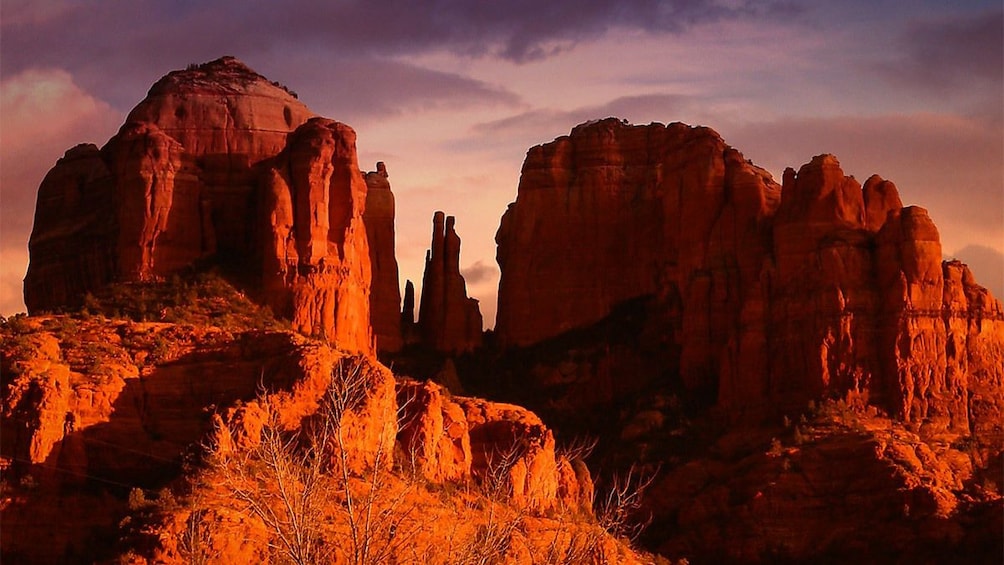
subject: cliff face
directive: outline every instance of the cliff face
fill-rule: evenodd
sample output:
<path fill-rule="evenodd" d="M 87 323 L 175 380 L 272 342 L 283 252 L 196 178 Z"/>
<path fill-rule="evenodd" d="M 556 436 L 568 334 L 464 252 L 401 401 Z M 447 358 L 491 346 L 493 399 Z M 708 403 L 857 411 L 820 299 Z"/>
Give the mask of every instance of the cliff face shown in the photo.
<path fill-rule="evenodd" d="M 142 280 L 159 277 L 191 264 L 196 259 L 216 254 L 245 257 L 254 254 L 253 238 L 257 177 L 252 167 L 262 159 L 276 155 L 285 145 L 286 135 L 313 114 L 289 93 L 229 56 L 206 64 L 171 73 L 159 80 L 130 114 L 120 131 L 98 152 L 91 146 L 76 147 L 60 160 L 40 189 L 35 221 L 29 245 L 31 260 L 25 282 L 25 300 L 30 312 L 58 309 L 113 280 Z M 110 248 L 99 259 L 89 248 Z M 57 209 L 64 220 L 52 221 Z"/>
<path fill-rule="evenodd" d="M 46 175 L 39 188 L 32 232 L 28 247 L 31 258 L 25 280 L 24 297 L 29 311 L 51 308 L 77 300 L 87 291 L 105 285 L 114 278 L 117 267 L 118 214 L 112 212 L 115 208 L 115 180 L 99 149 L 95 145 L 81 144 L 69 150 Z"/>
<path fill-rule="evenodd" d="M 369 245 L 372 270 L 372 283 L 370 301 L 372 324 L 378 350 L 382 352 L 395 352 L 400 350 L 403 344 L 402 329 L 401 295 L 399 283 L 399 272 L 395 252 L 395 201 L 385 163 L 377 162 L 376 171 L 366 173 L 367 192 L 366 207 L 364 217 Z"/>
<path fill-rule="evenodd" d="M 437 351 L 448 353 L 460 353 L 472 351 L 482 344 L 482 319 L 477 300 L 467 296 L 465 280 L 460 272 L 459 259 L 461 241 L 455 230 L 455 219 L 451 216 L 447 217 L 441 212 L 434 213 L 431 249 L 427 253 L 418 324 L 422 342 Z"/>
<path fill-rule="evenodd" d="M 298 331 L 339 341 L 347 350 L 372 351 L 369 326 L 370 257 L 363 217 L 367 188 L 357 164 L 354 130 L 331 120 L 309 120 L 313 114 L 288 91 L 229 56 L 167 75 L 152 87 L 147 97 L 132 110 L 120 131 L 100 150 L 90 144 L 69 150 L 40 186 L 24 296 L 30 312 L 78 306 L 87 292 L 94 292 L 113 281 L 155 281 L 205 262 L 222 264 L 258 290 L 259 283 L 276 311 L 291 319 Z"/>
<path fill-rule="evenodd" d="M 739 275 L 750 271 L 748 255 L 761 255 L 766 242 L 760 220 L 769 215 L 779 200 L 779 188 L 765 172 L 748 164 L 710 129 L 680 125 L 629 127 L 613 119 L 577 126 L 570 135 L 531 149 L 524 164 L 518 196 L 504 216 L 496 238 L 501 275 L 497 335 L 503 346 L 527 345 L 597 321 L 609 314 L 614 305 L 641 295 L 674 290 L 685 300 L 710 290 L 712 277 L 718 276 L 722 307 L 735 309 L 739 297 L 727 294 L 725 284 L 739 285 Z M 687 327 L 702 328 L 709 321 L 695 317 L 686 321 Z M 696 343 L 687 358 L 703 356 Z"/>
<path fill-rule="evenodd" d="M 942 262 L 938 232 L 924 209 L 903 208 L 895 185 L 875 175 L 863 187 L 843 173 L 835 157 L 823 154 L 796 171 L 788 169 L 780 187 L 707 128 L 692 128 L 681 124 L 632 126 L 610 119 L 578 126 L 567 136 L 528 151 L 516 200 L 503 217 L 496 239 L 501 270 L 497 333 L 503 347 L 530 345 L 597 322 L 631 299 L 652 296 L 665 316 L 651 328 L 671 353 L 665 368 L 678 372 L 684 387 L 711 396 L 733 418 L 757 419 L 770 412 L 797 409 L 822 396 L 858 395 L 907 421 L 931 430 L 978 431 L 1000 437 L 1004 328 L 1003 308 L 958 264 Z"/>
<path fill-rule="evenodd" d="M 265 219 L 263 262 L 264 287 L 273 311 L 290 318 L 295 329 L 307 335 L 319 336 L 348 350 L 372 351 L 372 342 L 369 324 L 370 258 L 363 217 L 366 198 L 366 184 L 357 164 L 354 130 L 344 124 L 321 118 L 313 118 L 292 133 L 285 149 L 277 156 L 263 163 L 263 199 L 261 208 Z"/>

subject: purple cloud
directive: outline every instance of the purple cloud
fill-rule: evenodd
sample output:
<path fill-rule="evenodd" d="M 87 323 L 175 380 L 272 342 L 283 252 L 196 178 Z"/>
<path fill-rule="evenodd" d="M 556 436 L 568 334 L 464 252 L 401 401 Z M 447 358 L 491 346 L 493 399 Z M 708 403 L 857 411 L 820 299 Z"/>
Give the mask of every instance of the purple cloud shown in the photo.
<path fill-rule="evenodd" d="M 1000 85 L 1004 82 L 1004 11 L 998 8 L 972 15 L 960 16 L 956 15 L 928 18 L 910 23 L 897 41 L 900 49 L 894 59 L 879 64 L 874 67 L 886 78 L 899 84 L 940 95 L 950 91 L 967 90 L 976 82 L 987 82 Z"/>
<path fill-rule="evenodd" d="M 634 1 L 612 0 L 538 2 L 525 0 L 504 3 L 457 0 L 411 3 L 387 1 L 349 1 L 320 3 L 304 0 L 279 3 L 248 3 L 239 1 L 161 3 L 148 0 L 129 2 L 18 3 L 14 18 L 3 19 L 0 65 L 10 74 L 32 67 L 71 68 L 83 88 L 122 108 L 142 97 L 142 91 L 166 70 L 231 54 L 252 63 L 280 53 L 317 52 L 316 74 L 328 73 L 327 62 L 365 58 L 385 58 L 441 50 L 469 56 L 496 56 L 516 62 L 535 60 L 618 27 L 649 32 L 677 32 L 697 23 L 733 18 L 766 17 L 791 4 L 783 2 L 723 2 L 711 0 Z"/>

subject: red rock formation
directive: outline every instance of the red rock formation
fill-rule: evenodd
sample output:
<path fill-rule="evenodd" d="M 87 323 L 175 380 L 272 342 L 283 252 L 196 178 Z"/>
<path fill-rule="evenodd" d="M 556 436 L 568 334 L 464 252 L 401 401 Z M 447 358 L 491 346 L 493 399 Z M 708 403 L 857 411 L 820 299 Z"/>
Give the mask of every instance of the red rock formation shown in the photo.
<path fill-rule="evenodd" d="M 732 361 L 721 350 L 744 351 L 763 348 L 762 322 L 757 320 L 760 303 L 760 263 L 769 245 L 767 221 L 779 201 L 779 189 L 766 172 L 751 165 L 710 129 L 674 125 L 627 126 L 615 118 L 576 126 L 571 135 L 528 151 L 517 199 L 504 216 L 496 238 L 501 272 L 497 336 L 502 346 L 527 345 L 601 320 L 618 304 L 643 295 L 660 295 L 665 301 L 704 306 L 684 309 L 671 332 L 681 333 L 680 370 L 686 383 L 695 388 L 714 388 L 720 364 Z M 730 342 L 740 324 L 751 329 L 741 340 Z M 727 366 L 730 376 L 749 367 Z"/>
<path fill-rule="evenodd" d="M 466 285 L 459 268 L 460 240 L 454 229 L 455 217 L 446 217 L 438 210 L 433 217 L 432 247 L 427 254 L 420 307 L 419 328 L 422 341 L 435 350 L 446 353 L 461 353 L 471 351 L 480 346 L 482 338 L 482 320 L 477 300 L 467 296 Z"/>
<path fill-rule="evenodd" d="M 395 254 L 395 202 L 384 162 L 377 162 L 376 171 L 366 173 L 367 195 L 364 217 L 369 245 L 372 270 L 372 284 L 370 298 L 371 319 L 378 350 L 382 352 L 395 352 L 400 350 L 403 344 L 401 322 L 401 300 L 398 265 Z"/>
<path fill-rule="evenodd" d="M 414 286 L 411 280 L 406 280 L 405 293 L 403 300 L 403 306 L 401 316 L 401 320 L 402 326 L 412 326 L 415 322 L 415 307 Z"/>
<path fill-rule="evenodd" d="M 69 150 L 48 173 L 39 188 L 32 233 L 29 242 L 30 261 L 25 279 L 24 298 L 29 311 L 34 312 L 72 303 L 88 291 L 105 285 L 116 277 L 117 215 L 108 212 L 115 209 L 115 180 L 97 147 L 90 144 L 81 144 Z"/>
<path fill-rule="evenodd" d="M 593 495 L 593 485 L 588 473 L 574 470 L 572 462 L 556 454 L 553 434 L 534 413 L 515 405 L 490 402 L 473 398 L 457 398 L 456 402 L 463 408 L 470 433 L 471 472 L 483 482 L 496 483 L 488 486 L 504 489 L 516 504 L 540 512 L 555 509 L 561 506 L 590 511 Z"/>
<path fill-rule="evenodd" d="M 366 184 L 357 165 L 355 132 L 346 125 L 323 118 L 313 118 L 291 134 L 286 149 L 264 164 L 262 209 L 264 217 L 263 265 L 264 287 L 274 311 L 292 319 L 294 328 L 304 334 L 319 336 L 348 350 L 372 352 L 372 342 L 369 324 L 370 258 L 363 218 L 366 196 Z"/>
<path fill-rule="evenodd" d="M 529 150 L 516 199 L 504 216 L 496 238 L 501 271 L 497 335 L 502 346 L 525 346 L 594 324 L 631 299 L 653 295 L 668 314 L 653 329 L 677 355 L 666 364 L 690 390 L 716 393 L 718 405 L 734 418 L 759 418 L 774 411 L 791 412 L 822 396 L 860 395 L 907 421 L 935 430 L 998 434 L 1003 413 L 996 399 L 1004 397 L 1000 358 L 1004 350 L 1004 324 L 1000 304 L 979 287 L 957 283 L 947 299 L 943 271 L 962 281 L 957 267 L 942 266 L 938 233 L 925 211 L 902 208 L 895 185 L 874 175 L 863 188 L 851 177 L 845 177 L 835 157 L 821 154 L 796 172 L 788 168 L 781 188 L 710 130 L 677 125 L 632 126 L 610 119 L 576 126 L 569 135 Z M 967 292 L 981 297 L 978 308 L 961 299 Z M 981 406 L 978 422 L 966 417 Z"/>
<path fill-rule="evenodd" d="M 774 440 L 776 446 L 750 450 L 748 432 L 736 432 L 721 439 L 708 457 L 698 458 L 665 473 L 647 493 L 648 506 L 655 514 L 653 528 L 659 531 L 660 553 L 695 561 L 753 563 L 776 558 L 798 562 L 815 561 L 846 562 L 858 559 L 884 561 L 891 559 L 979 562 L 999 552 L 999 526 L 979 516 L 988 509 L 1000 516 L 1001 498 L 994 494 L 978 504 L 966 488 L 975 470 L 969 456 L 942 443 L 928 444 L 899 425 L 883 419 L 865 420 L 851 426 L 834 422 L 802 424 L 803 443 L 792 445 Z M 996 547 L 983 545 L 997 535 Z"/>
<path fill-rule="evenodd" d="M 891 181 L 886 181 L 878 175 L 871 175 L 866 181 L 863 187 L 863 198 L 865 210 L 865 223 L 868 230 L 876 233 L 883 225 L 890 212 L 896 211 L 903 207 L 897 188 Z"/>
<path fill-rule="evenodd" d="M 408 381 L 397 384 L 398 405 L 402 408 L 404 416 L 397 436 L 405 455 L 405 465 L 415 467 L 409 470 L 433 482 L 457 481 L 470 476 L 472 459 L 468 422 L 463 408 L 453 400 L 445 389 L 431 382 L 422 383 Z"/>
<path fill-rule="evenodd" d="M 287 90 L 261 76 L 230 56 L 169 74 L 155 84 L 146 98 L 130 113 L 126 123 L 99 153 L 93 146 L 79 146 L 63 157 L 41 186 L 30 248 L 30 267 L 24 283 L 29 312 L 79 306 L 85 293 L 98 290 L 110 282 L 160 279 L 207 258 L 230 266 L 247 280 L 263 280 L 269 302 L 301 332 L 326 337 L 348 350 L 372 352 L 369 324 L 370 259 L 362 216 L 367 188 L 357 164 L 354 132 L 347 126 L 319 119 L 305 124 L 312 113 Z"/>
<path fill-rule="evenodd" d="M 254 255 L 254 224 L 246 220 L 256 213 L 254 164 L 277 154 L 284 147 L 287 134 L 313 114 L 288 92 L 229 56 L 167 75 L 152 87 L 149 94 L 129 115 L 121 131 L 99 153 L 90 145 L 69 150 L 41 186 L 30 248 L 30 268 L 25 280 L 25 299 L 30 312 L 74 305 L 87 291 L 93 291 L 113 280 L 139 280 L 161 276 L 191 265 L 194 260 L 217 253 L 226 260 Z"/>
<path fill-rule="evenodd" d="M 105 148 L 115 172 L 118 227 L 117 257 L 119 264 L 119 277 L 126 280 L 148 280 L 183 269 L 203 255 L 201 208 L 202 189 L 192 159 L 183 160 L 184 147 L 153 124 L 132 122 L 126 124 Z"/>
<path fill-rule="evenodd" d="M 141 122 L 154 124 L 185 147 L 187 151 L 200 156 L 207 155 L 230 160 L 232 170 L 218 169 L 214 172 L 222 177 L 243 172 L 241 168 L 277 154 L 285 146 L 286 134 L 315 115 L 287 89 L 257 73 L 235 58 L 224 56 L 216 60 L 169 73 L 152 86 L 146 98 L 130 112 L 126 122 Z"/>

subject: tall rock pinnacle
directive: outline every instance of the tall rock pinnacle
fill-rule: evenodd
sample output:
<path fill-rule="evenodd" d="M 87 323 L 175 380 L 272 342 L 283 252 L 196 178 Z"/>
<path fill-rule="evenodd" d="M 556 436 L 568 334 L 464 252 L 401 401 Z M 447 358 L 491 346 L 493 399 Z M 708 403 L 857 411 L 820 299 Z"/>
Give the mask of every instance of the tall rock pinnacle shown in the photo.
<path fill-rule="evenodd" d="M 370 259 L 363 217 L 367 187 L 357 163 L 354 131 L 346 125 L 323 118 L 312 118 L 290 135 L 287 146 L 280 154 L 264 163 L 262 211 L 264 222 L 263 276 L 265 295 L 275 311 L 289 317 L 295 329 L 305 334 L 318 336 L 349 350 L 372 351 L 369 317 L 369 299 L 371 275 Z"/>
<path fill-rule="evenodd" d="M 395 352 L 400 350 L 403 344 L 401 321 L 401 300 L 398 265 L 395 254 L 395 199 L 388 179 L 389 175 L 384 162 L 377 162 L 375 171 L 366 173 L 367 194 L 364 218 L 369 246 L 373 277 L 370 300 L 374 334 L 377 342 L 377 349 L 382 352 Z"/>
<path fill-rule="evenodd" d="M 426 345 L 445 353 L 461 353 L 471 351 L 480 346 L 482 339 L 482 319 L 477 299 L 467 297 L 466 284 L 459 268 L 460 245 L 461 241 L 455 230 L 455 217 L 447 217 L 440 210 L 434 213 L 431 249 L 427 253 L 418 322 L 421 339 Z"/>

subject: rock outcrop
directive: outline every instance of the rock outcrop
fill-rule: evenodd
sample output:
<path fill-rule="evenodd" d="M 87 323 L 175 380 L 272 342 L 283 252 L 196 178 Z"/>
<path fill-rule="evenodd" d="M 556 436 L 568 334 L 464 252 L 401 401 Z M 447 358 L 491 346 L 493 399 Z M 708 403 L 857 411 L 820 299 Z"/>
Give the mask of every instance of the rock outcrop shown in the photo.
<path fill-rule="evenodd" d="M 457 402 L 465 414 L 470 435 L 470 448 L 472 456 L 472 471 L 482 482 L 505 490 L 504 494 L 517 504 L 538 512 L 554 510 L 560 507 L 580 509 L 589 513 L 593 496 L 593 485 L 588 473 L 574 470 L 572 462 L 556 453 L 553 433 L 533 412 L 515 405 L 491 402 L 475 398 L 458 398 Z"/>
<path fill-rule="evenodd" d="M 24 283 L 24 299 L 29 311 L 35 312 L 73 303 L 90 290 L 106 285 L 116 276 L 118 236 L 115 190 L 115 179 L 100 150 L 94 144 L 82 144 L 68 150 L 44 178 L 39 188 L 32 232 L 29 243 L 30 262 Z"/>
<path fill-rule="evenodd" d="M 163 76 L 131 112 L 121 130 L 101 149 L 86 144 L 69 150 L 41 185 L 30 247 L 30 264 L 25 280 L 25 300 L 30 312 L 78 307 L 87 292 L 96 292 L 112 281 L 156 281 L 206 262 L 223 266 L 256 291 L 263 290 L 276 312 L 292 320 L 298 331 L 336 341 L 347 350 L 373 351 L 369 327 L 370 257 L 363 217 L 368 191 L 357 163 L 354 130 L 331 120 L 310 120 L 313 114 L 290 91 L 260 75 L 230 56 Z M 382 219 L 388 211 L 379 190 L 373 207 Z M 393 262 L 393 241 L 388 250 L 381 248 L 381 265 Z M 392 296 L 384 309 L 397 309 Z"/>
<path fill-rule="evenodd" d="M 455 230 L 455 217 L 446 217 L 442 211 L 434 213 L 431 249 L 427 253 L 419 313 L 418 325 L 422 342 L 437 351 L 452 354 L 468 352 L 480 346 L 482 341 L 482 319 L 477 299 L 467 297 L 466 284 L 460 272 L 459 259 L 461 241 Z"/>
<path fill-rule="evenodd" d="M 263 163 L 263 191 L 262 204 L 264 232 L 262 271 L 266 296 L 274 311 L 291 319 L 296 330 L 307 335 L 319 336 L 348 350 L 372 352 L 369 309 L 371 266 L 363 215 L 366 199 L 366 183 L 357 165 L 355 132 L 345 124 L 322 118 L 312 118 L 290 135 L 286 148 L 277 156 Z"/>
<path fill-rule="evenodd" d="M 497 334 L 503 347 L 527 346 L 597 323 L 623 304 L 645 296 L 653 297 L 664 317 L 646 331 L 659 336 L 672 356 L 662 369 L 678 373 L 683 386 L 713 401 L 734 419 L 757 419 L 773 412 L 793 412 L 819 397 L 857 395 L 917 426 L 933 431 L 977 432 L 1002 439 L 1000 400 L 1004 395 L 1004 315 L 1001 305 L 956 264 L 942 263 L 938 232 L 924 209 L 903 208 L 895 185 L 875 175 L 863 187 L 843 173 L 835 156 L 820 155 L 797 171 L 787 169 L 781 187 L 708 128 L 692 128 L 682 124 L 635 126 L 609 119 L 576 126 L 569 135 L 528 151 L 516 200 L 503 217 L 496 239 L 501 270 Z"/>
<path fill-rule="evenodd" d="M 592 481 L 581 461 L 572 461 L 556 452 L 552 432 L 530 410 L 478 399 L 453 397 L 439 385 L 397 379 L 389 370 L 366 356 L 348 356 L 324 343 L 286 331 L 235 331 L 214 327 L 59 316 L 22 319 L 0 326 L 3 391 L 0 419 L 4 433 L 0 461 L 8 485 L 1 504 L 3 555 L 19 562 L 93 561 L 111 551 L 112 544 L 93 546 L 92 539 L 119 536 L 115 529 L 125 511 L 150 512 L 144 493 L 171 492 L 167 487 L 187 472 L 211 472 L 182 465 L 200 446 L 212 446 L 216 459 L 247 452 L 261 444 L 266 425 L 289 435 L 315 428 L 327 413 L 337 415 L 337 432 L 326 436 L 330 444 L 332 461 L 343 463 L 351 478 L 346 484 L 384 489 L 378 494 L 397 524 L 424 520 L 425 511 L 455 521 L 453 502 L 446 503 L 437 492 L 465 492 L 447 485 L 478 485 L 484 501 L 522 520 L 548 513 L 549 527 L 561 531 L 578 526 L 570 518 L 554 518 L 567 511 L 583 517 L 591 514 Z M 161 506 L 161 511 L 189 511 L 202 501 L 216 500 L 201 512 L 226 522 L 226 532 L 252 527 L 255 518 L 220 487 L 221 475 L 201 481 L 191 475 L 193 488 L 208 489 L 190 502 Z M 448 543 L 448 528 L 438 528 L 435 541 L 409 543 L 441 545 Z M 176 531 L 156 542 L 184 544 L 183 532 Z M 265 546 L 268 530 L 255 532 L 250 543 Z M 340 517 L 341 502 L 332 499 L 326 512 Z M 442 486 L 432 490 L 416 486 L 415 479 Z M 605 533 L 594 530 L 590 535 L 609 543 Z M 465 536 L 477 543 L 477 527 Z M 176 554 L 166 562 L 183 562 Z M 378 484 L 371 473 L 382 474 Z"/>
<path fill-rule="evenodd" d="M 366 173 L 367 194 L 364 218 L 370 251 L 370 261 L 372 268 L 372 281 L 370 299 L 371 320 L 378 351 L 391 353 L 399 351 L 403 345 L 399 272 L 395 252 L 395 203 L 385 163 L 377 162 L 376 171 Z"/>
<path fill-rule="evenodd" d="M 75 147 L 60 160 L 41 186 L 29 250 L 31 259 L 25 281 L 25 299 L 29 312 L 74 306 L 86 292 L 91 292 L 114 280 L 144 280 L 165 276 L 210 255 L 231 260 L 254 255 L 255 214 L 258 179 L 253 165 L 280 152 L 288 134 L 313 114 L 285 89 L 259 75 L 231 56 L 168 74 L 152 87 L 147 97 L 131 111 L 120 131 L 99 152 L 91 145 Z"/>

